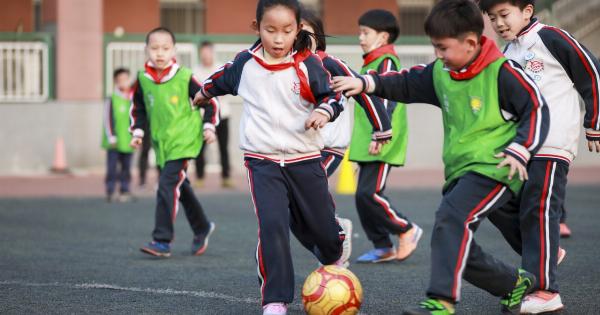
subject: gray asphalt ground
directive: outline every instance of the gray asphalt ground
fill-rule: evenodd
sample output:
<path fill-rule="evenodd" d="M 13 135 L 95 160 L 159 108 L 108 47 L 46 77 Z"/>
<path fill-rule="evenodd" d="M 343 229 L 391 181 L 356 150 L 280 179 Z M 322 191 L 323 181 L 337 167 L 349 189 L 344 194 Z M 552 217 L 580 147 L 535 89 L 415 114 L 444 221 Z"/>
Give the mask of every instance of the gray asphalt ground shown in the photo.
<path fill-rule="evenodd" d="M 0 314 L 260 314 L 259 297 L 254 256 L 256 241 L 256 221 L 248 194 L 213 194 L 199 196 L 211 219 L 217 223 L 217 229 L 204 256 L 194 258 L 188 253 L 192 235 L 182 212 L 178 217 L 172 258 L 157 259 L 141 254 L 138 248 L 149 240 L 153 222 L 154 200 L 149 198 L 126 204 L 107 204 L 100 198 L 36 199 L 0 199 Z M 417 253 L 405 262 L 374 265 L 351 265 L 351 269 L 361 279 L 365 294 L 362 314 L 399 314 L 404 307 L 415 305 L 423 298 L 429 275 L 429 243 L 435 209 L 440 199 L 440 192 L 432 190 L 402 190 L 388 193 L 395 204 L 426 230 Z M 561 242 L 569 254 L 559 269 L 563 300 L 566 306 L 563 314 L 600 314 L 600 252 L 597 245 L 600 240 L 600 186 L 569 187 L 567 199 L 570 223 L 574 236 Z M 499 314 L 498 299 L 467 284 L 463 290 L 463 300 L 458 306 L 458 314 Z M 513 264 L 518 264 L 519 260 L 490 223 L 484 223 L 476 236 L 482 247 Z M 293 239 L 296 280 L 296 301 L 291 307 L 291 314 L 301 314 L 300 289 L 304 279 L 317 265 L 317 261 Z M 353 259 L 370 247 L 357 218 L 352 197 L 340 196 L 336 198 L 341 215 L 353 219 L 355 226 Z"/>

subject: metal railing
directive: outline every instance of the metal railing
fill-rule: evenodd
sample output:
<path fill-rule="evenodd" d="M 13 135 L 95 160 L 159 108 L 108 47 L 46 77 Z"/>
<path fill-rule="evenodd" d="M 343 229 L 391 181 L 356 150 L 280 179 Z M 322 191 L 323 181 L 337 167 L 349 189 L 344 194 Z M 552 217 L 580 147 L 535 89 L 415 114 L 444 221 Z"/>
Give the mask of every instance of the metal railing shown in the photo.
<path fill-rule="evenodd" d="M 50 97 L 50 67 L 49 48 L 47 43 L 43 42 L 0 41 L 0 102 L 44 102 Z"/>

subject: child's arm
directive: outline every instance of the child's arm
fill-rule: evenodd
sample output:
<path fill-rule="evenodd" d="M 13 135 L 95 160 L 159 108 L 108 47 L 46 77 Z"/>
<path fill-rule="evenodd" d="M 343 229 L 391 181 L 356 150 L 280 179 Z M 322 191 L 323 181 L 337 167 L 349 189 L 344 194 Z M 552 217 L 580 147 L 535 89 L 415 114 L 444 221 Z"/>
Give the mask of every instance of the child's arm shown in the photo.
<path fill-rule="evenodd" d="M 509 60 L 503 64 L 498 76 L 498 87 L 501 113 L 505 120 L 518 121 L 517 133 L 512 143 L 496 156 L 505 158 L 498 166 L 499 168 L 508 165 L 511 169 L 509 177 L 510 180 L 517 170 L 522 181 L 528 179 L 526 168 L 529 160 L 541 147 L 548 133 L 550 121 L 548 108 L 544 99 L 536 84 L 525 73 L 517 63 Z"/>
<path fill-rule="evenodd" d="M 373 141 L 389 141 L 392 137 L 392 128 L 390 119 L 383 104 L 381 99 L 376 97 L 372 97 L 364 93 L 354 96 L 354 98 L 359 105 L 364 108 L 368 118 L 373 127 Z M 323 60 L 325 67 L 333 76 L 346 76 L 355 78 L 360 77 L 360 75 L 347 66 L 343 61 L 331 56 L 329 56 Z"/>
<path fill-rule="evenodd" d="M 203 133 L 205 141 L 210 144 L 216 140 L 216 127 L 220 121 L 220 115 L 219 104 L 217 98 L 211 98 L 206 102 L 198 103 L 198 106 L 204 109 L 203 126 Z M 194 98 L 197 93 L 199 93 L 202 88 L 202 84 L 200 84 L 196 78 L 192 74 L 189 84 L 189 97 Z"/>
<path fill-rule="evenodd" d="M 147 115 L 144 101 L 143 92 L 141 86 L 137 80 L 133 88 L 133 97 L 132 104 L 130 110 L 130 132 L 132 133 L 133 137 L 131 141 L 131 147 L 138 148 L 142 144 L 142 140 L 144 136 L 144 128 L 147 124 Z"/>
<path fill-rule="evenodd" d="M 198 104 L 214 97 L 228 94 L 237 95 L 237 92 L 239 85 L 243 68 L 246 62 L 252 57 L 250 53 L 246 51 L 243 51 L 236 56 L 234 60 L 227 63 L 221 67 L 202 83 L 202 87 L 193 98 L 193 103 Z"/>
<path fill-rule="evenodd" d="M 364 92 L 378 96 L 382 98 L 407 103 L 427 103 L 440 107 L 440 102 L 435 93 L 433 82 L 433 63 L 426 65 L 418 65 L 406 70 L 394 71 L 383 74 L 377 74 L 372 72 L 367 75 L 357 78 L 341 77 L 334 77 L 333 82 L 334 90 L 339 92 L 344 91 L 345 95 L 350 96 Z"/>
<path fill-rule="evenodd" d="M 114 119 L 112 105 L 112 99 L 108 98 L 105 103 L 104 113 L 103 118 L 104 131 L 109 144 L 112 148 L 116 145 L 117 141 L 116 135 L 114 132 Z"/>
<path fill-rule="evenodd" d="M 596 152 L 600 152 L 600 62 L 582 45 L 569 34 L 566 32 L 557 28 L 546 26 L 538 34 L 550 52 L 559 62 L 570 78 L 585 103 L 585 107 L 584 128 L 586 128 L 586 137 L 588 141 L 588 147 L 591 152 L 595 148 Z"/>
<path fill-rule="evenodd" d="M 311 93 L 314 98 L 315 109 L 313 113 L 306 123 L 305 127 L 309 128 L 312 127 L 316 129 L 321 128 L 328 122 L 334 121 L 339 115 L 343 111 L 343 107 L 340 103 L 342 95 L 339 93 L 334 92 L 331 88 L 331 78 L 330 74 L 325 68 L 320 58 L 316 55 L 309 55 L 303 62 L 307 69 L 310 88 Z"/>

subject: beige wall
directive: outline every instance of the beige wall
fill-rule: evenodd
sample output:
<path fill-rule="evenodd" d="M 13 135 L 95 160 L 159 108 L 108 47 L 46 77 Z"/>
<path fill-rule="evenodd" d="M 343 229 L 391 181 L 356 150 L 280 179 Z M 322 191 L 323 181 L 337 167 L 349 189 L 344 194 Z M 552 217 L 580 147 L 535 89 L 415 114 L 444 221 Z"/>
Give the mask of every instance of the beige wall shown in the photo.
<path fill-rule="evenodd" d="M 56 50 L 56 95 L 59 100 L 97 100 L 101 98 L 102 82 L 102 68 L 103 64 L 102 51 L 102 0 L 57 0 L 57 27 Z"/>

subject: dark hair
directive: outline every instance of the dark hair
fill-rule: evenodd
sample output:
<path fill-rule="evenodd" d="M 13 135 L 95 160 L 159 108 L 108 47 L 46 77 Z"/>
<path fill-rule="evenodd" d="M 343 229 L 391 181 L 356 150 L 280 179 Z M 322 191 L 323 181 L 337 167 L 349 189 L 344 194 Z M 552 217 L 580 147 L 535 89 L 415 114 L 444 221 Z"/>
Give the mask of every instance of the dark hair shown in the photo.
<path fill-rule="evenodd" d="M 523 10 L 526 6 L 531 5 L 535 8 L 535 0 L 479 0 L 479 6 L 482 11 L 487 13 L 490 9 L 496 5 L 506 3 L 508 3 L 514 6 L 516 6 L 520 8 L 520 10 Z"/>
<path fill-rule="evenodd" d="M 426 19 L 424 27 L 426 34 L 432 38 L 461 38 L 469 33 L 473 32 L 479 37 L 482 35 L 484 27 L 483 14 L 472 0 L 442 0 L 433 7 Z"/>
<path fill-rule="evenodd" d="M 380 9 L 374 9 L 366 12 L 359 18 L 358 22 L 359 26 L 366 26 L 371 28 L 378 32 L 387 32 L 389 35 L 388 44 L 395 42 L 398 37 L 399 33 L 399 26 L 397 21 L 394 15 L 390 12 L 386 10 Z"/>
<path fill-rule="evenodd" d="M 264 14 L 267 9 L 277 6 L 283 6 L 293 11 L 297 22 L 297 26 L 299 27 L 301 22 L 301 6 L 298 0 L 259 0 L 257 5 L 256 14 L 256 21 L 259 26 Z M 294 49 L 297 51 L 310 50 L 312 44 L 311 37 L 311 33 L 304 30 L 300 30 L 296 38 L 294 45 Z"/>
<path fill-rule="evenodd" d="M 316 42 L 316 49 L 320 51 L 326 51 L 326 38 L 327 36 L 324 31 L 324 27 L 321 19 L 317 16 L 315 12 L 307 8 L 303 7 L 301 13 L 302 20 L 303 20 L 315 31 L 312 35 Z"/>
<path fill-rule="evenodd" d="M 130 73 L 129 69 L 122 67 L 118 67 L 120 68 L 115 69 L 113 73 L 113 80 L 117 78 L 118 76 L 122 74 L 126 74 L 129 75 Z"/>
<path fill-rule="evenodd" d="M 147 33 L 145 40 L 146 46 L 149 42 L 149 39 L 152 34 L 157 33 L 163 32 L 169 34 L 174 44 L 176 43 L 176 41 L 174 33 L 169 29 L 165 27 L 158 27 L 151 30 L 151 31 Z"/>
<path fill-rule="evenodd" d="M 202 41 L 199 45 L 199 49 L 201 49 L 207 47 L 212 48 L 214 45 L 211 41 L 207 40 Z"/>

